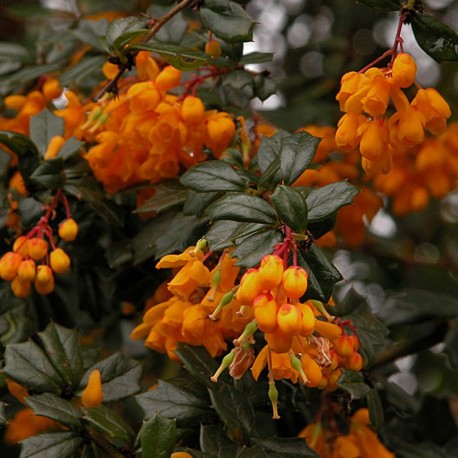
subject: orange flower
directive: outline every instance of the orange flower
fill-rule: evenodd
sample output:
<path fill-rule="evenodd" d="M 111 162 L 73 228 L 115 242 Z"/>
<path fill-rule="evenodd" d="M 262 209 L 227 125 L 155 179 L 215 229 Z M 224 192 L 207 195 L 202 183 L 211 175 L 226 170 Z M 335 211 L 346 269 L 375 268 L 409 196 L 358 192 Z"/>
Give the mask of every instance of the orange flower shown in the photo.
<path fill-rule="evenodd" d="M 81 397 L 82 404 L 86 407 L 95 407 L 101 405 L 103 399 L 103 395 L 101 374 L 99 369 L 93 369 L 89 375 L 86 387 L 83 391 Z"/>
<path fill-rule="evenodd" d="M 399 53 L 394 61 L 392 69 L 392 76 L 393 84 L 399 87 L 404 88 L 410 87 L 415 81 L 417 67 L 413 57 L 406 53 Z"/>

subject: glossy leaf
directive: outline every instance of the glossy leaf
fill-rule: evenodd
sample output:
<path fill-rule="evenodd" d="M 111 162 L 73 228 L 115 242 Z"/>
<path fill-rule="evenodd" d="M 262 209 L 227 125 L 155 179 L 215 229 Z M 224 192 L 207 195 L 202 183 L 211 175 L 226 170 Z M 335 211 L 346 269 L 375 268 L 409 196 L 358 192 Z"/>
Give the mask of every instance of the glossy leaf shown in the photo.
<path fill-rule="evenodd" d="M 370 391 L 369 386 L 365 382 L 363 377 L 361 373 L 347 370 L 344 369 L 342 374 L 338 381 L 338 386 L 345 391 L 350 395 L 351 399 L 360 399 L 366 397 Z"/>
<path fill-rule="evenodd" d="M 141 363 L 135 360 L 126 358 L 120 353 L 115 353 L 107 358 L 98 362 L 87 370 L 84 376 L 81 380 L 80 389 L 82 389 L 86 386 L 89 374 L 96 368 L 100 370 L 102 379 L 104 399 L 105 403 L 121 399 L 134 394 L 140 391 L 140 378 L 142 374 L 142 367 Z"/>
<path fill-rule="evenodd" d="M 235 171 L 231 165 L 224 161 L 216 160 L 199 163 L 183 174 L 180 180 L 182 184 L 196 192 L 211 192 L 234 191 L 244 191 L 247 187 L 247 182 Z"/>
<path fill-rule="evenodd" d="M 254 448 L 259 448 L 267 452 L 269 457 L 282 458 L 309 457 L 318 458 L 317 454 L 307 446 L 305 440 L 301 438 L 294 438 L 296 437 L 288 438 L 272 436 L 264 439 L 253 439 L 254 444 Z"/>
<path fill-rule="evenodd" d="M 344 206 L 352 203 L 354 198 L 359 192 L 358 188 L 345 181 L 341 181 L 339 182 L 330 184 L 317 189 L 313 189 L 306 195 L 306 200 L 308 208 L 308 216 L 309 222 L 315 222 L 320 221 L 334 214 L 339 209 Z"/>
<path fill-rule="evenodd" d="M 65 176 L 63 173 L 64 163 L 62 158 L 58 157 L 44 161 L 36 167 L 30 177 L 35 183 L 53 191 L 55 191 L 63 186 L 65 182 Z"/>
<path fill-rule="evenodd" d="M 393 11 L 400 10 L 402 6 L 402 3 L 398 0 L 357 0 L 357 3 L 360 3 L 372 8 L 376 10 L 385 11 Z"/>
<path fill-rule="evenodd" d="M 154 186 L 154 194 L 139 207 L 135 211 L 136 213 L 151 212 L 156 212 L 158 213 L 162 211 L 167 210 L 179 204 L 183 203 L 187 196 L 187 190 L 176 181 L 168 181 Z"/>
<path fill-rule="evenodd" d="M 194 215 L 198 217 L 202 217 L 205 211 L 210 204 L 218 199 L 222 194 L 219 192 L 210 192 L 200 193 L 193 191 L 189 189 L 187 195 L 186 201 L 184 202 L 183 209 L 183 215 L 188 216 Z"/>
<path fill-rule="evenodd" d="M 95 407 L 83 407 L 82 409 L 84 414 L 83 418 L 85 423 L 107 439 L 110 442 L 115 446 L 120 447 L 130 447 L 133 443 L 134 433 L 130 426 L 116 413 L 112 410 L 102 404 L 101 406 Z"/>
<path fill-rule="evenodd" d="M 199 444 L 202 451 L 214 457 L 224 457 L 231 458 L 236 456 L 238 447 L 237 444 L 231 441 L 224 432 L 222 426 L 218 425 L 210 425 L 200 424 Z"/>
<path fill-rule="evenodd" d="M 198 423 L 202 418 L 209 415 L 208 405 L 208 401 L 185 388 L 160 380 L 154 390 L 151 390 L 136 396 L 136 401 L 143 410 L 146 419 L 153 418 L 157 413 L 164 417 L 177 420 L 181 426 Z M 208 381 L 211 383 L 208 375 Z"/>
<path fill-rule="evenodd" d="M 169 458 L 173 452 L 176 440 L 177 433 L 175 420 L 172 420 L 159 415 L 156 415 L 142 425 L 141 436 L 142 456 L 146 457 L 165 458 Z"/>
<path fill-rule="evenodd" d="M 62 117 L 55 115 L 46 108 L 36 115 L 30 118 L 30 137 L 43 157 L 52 138 L 56 136 L 62 136 L 64 132 L 64 120 Z"/>
<path fill-rule="evenodd" d="M 273 209 L 265 200 L 260 197 L 254 196 L 244 193 L 231 193 L 222 197 L 212 204 L 206 211 L 211 220 L 230 220 L 242 222 L 250 222 L 277 225 L 278 221 L 276 215 Z"/>
<path fill-rule="evenodd" d="M 82 414 L 81 410 L 69 402 L 51 393 L 44 393 L 39 395 L 28 396 L 26 399 L 26 404 L 33 409 L 35 414 L 49 418 L 71 428 L 79 428 L 82 426 L 81 419 Z"/>
<path fill-rule="evenodd" d="M 227 0 L 205 0 L 200 9 L 200 14 L 204 27 L 210 30 L 218 37 L 229 43 L 243 42 L 252 40 L 252 31 L 254 23 L 242 7 L 237 3 Z"/>
<path fill-rule="evenodd" d="M 83 372 L 83 361 L 82 357 L 79 333 L 75 330 L 68 329 L 54 323 L 50 323 L 43 332 L 38 334 L 50 361 L 53 365 L 55 369 L 69 387 L 75 387 L 79 382 Z"/>
<path fill-rule="evenodd" d="M 64 381 L 56 370 L 46 354 L 38 345 L 31 341 L 12 344 L 7 345 L 5 352 L 5 365 L 2 371 L 10 378 L 19 383 L 28 389 L 39 392 L 50 392 L 59 394 L 64 385 Z"/>
<path fill-rule="evenodd" d="M 21 442 L 21 449 L 20 458 L 39 458 L 62 457 L 73 457 L 82 443 L 82 438 L 72 431 L 57 431 L 59 432 L 43 433 L 36 435 L 30 437 Z"/>
<path fill-rule="evenodd" d="M 419 13 L 415 13 L 412 17 L 412 28 L 417 42 L 422 49 L 430 56 L 439 62 L 446 61 L 454 61 L 458 60 L 458 35 L 454 30 L 431 15 Z"/>
<path fill-rule="evenodd" d="M 380 429 L 383 424 L 384 420 L 384 412 L 382 403 L 378 391 L 375 389 L 371 389 L 367 395 L 367 404 L 369 412 L 369 416 L 371 424 L 376 431 Z"/>
<path fill-rule="evenodd" d="M 303 233 L 307 226 L 307 204 L 301 193 L 293 188 L 289 187 L 290 186 L 278 185 L 272 196 L 272 202 L 279 217 L 285 224 L 298 233 Z"/>

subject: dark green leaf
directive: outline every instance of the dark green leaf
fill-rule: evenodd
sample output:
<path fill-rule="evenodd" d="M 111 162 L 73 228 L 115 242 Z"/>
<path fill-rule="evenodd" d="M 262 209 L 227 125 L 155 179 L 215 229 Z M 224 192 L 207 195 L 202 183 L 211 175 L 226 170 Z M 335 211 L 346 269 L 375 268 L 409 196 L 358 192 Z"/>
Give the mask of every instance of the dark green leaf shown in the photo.
<path fill-rule="evenodd" d="M 79 19 L 77 28 L 71 31 L 71 33 L 83 42 L 88 44 L 96 50 L 103 52 L 109 52 L 108 48 L 106 45 L 106 39 L 104 44 L 100 37 L 105 37 L 109 24 L 108 19 L 103 19 L 98 21 L 85 19 Z"/>
<path fill-rule="evenodd" d="M 60 395 L 61 390 L 64 385 L 64 381 L 54 367 L 43 350 L 30 340 L 26 342 L 11 344 L 7 345 L 5 352 L 5 366 L 2 371 L 10 378 L 21 384 L 28 389 L 40 392 L 52 392 Z"/>
<path fill-rule="evenodd" d="M 31 186 L 32 182 L 30 177 L 34 170 L 38 167 L 40 160 L 38 149 L 29 137 L 19 133 L 4 131 L 0 131 L 0 144 L 3 144 L 13 151 L 18 157 L 18 168 L 27 186 Z"/>
<path fill-rule="evenodd" d="M 353 202 L 353 198 L 359 193 L 359 189 L 344 180 L 339 182 L 330 184 L 316 189 L 312 189 L 308 194 L 306 198 L 308 209 L 308 216 L 309 222 L 316 222 L 325 219 L 335 213 L 340 208 Z"/>
<path fill-rule="evenodd" d="M 413 396 L 409 394 L 402 388 L 398 384 L 390 382 L 385 382 L 383 387 L 385 392 L 386 401 L 388 405 L 392 406 L 404 414 L 410 416 L 419 410 L 421 401 Z"/>
<path fill-rule="evenodd" d="M 155 34 L 155 40 L 166 43 L 172 43 L 177 44 L 181 42 L 188 28 L 188 24 L 181 12 L 174 16 L 169 20 L 160 28 L 159 32 Z M 157 4 L 152 4 L 147 11 L 147 15 L 152 18 L 158 18 L 169 12 L 170 7 Z"/>
<path fill-rule="evenodd" d="M 54 323 L 50 323 L 43 332 L 38 334 L 50 360 L 56 370 L 69 387 L 75 387 L 79 382 L 83 372 L 83 363 L 80 342 L 80 337 L 77 331 L 68 329 Z"/>
<path fill-rule="evenodd" d="M 120 49 L 116 45 L 116 41 L 124 34 L 131 31 L 135 31 L 144 28 L 146 24 L 146 19 L 144 18 L 140 19 L 132 16 L 128 16 L 130 17 L 121 18 L 113 20 L 108 27 L 105 34 L 108 46 L 113 48 L 113 51 L 117 54 Z"/>
<path fill-rule="evenodd" d="M 458 34 L 451 28 L 430 15 L 421 13 L 414 13 L 412 17 L 412 28 L 418 44 L 427 54 L 439 62 L 446 61 L 454 61 L 458 60 Z"/>
<path fill-rule="evenodd" d="M 326 303 L 328 302 L 333 290 L 335 283 L 343 279 L 341 275 L 334 265 L 317 245 L 313 244 L 308 251 L 298 253 L 298 263 L 307 270 L 309 277 L 309 285 L 304 297 L 307 299 L 316 299 Z"/>
<path fill-rule="evenodd" d="M 30 177 L 34 182 L 50 190 L 55 191 L 63 186 L 65 182 L 65 176 L 63 173 L 63 169 L 64 165 L 63 158 L 58 157 L 44 161 L 35 169 Z"/>
<path fill-rule="evenodd" d="M 228 436 L 237 443 L 245 443 L 251 432 L 254 422 L 254 412 L 247 394 L 229 385 L 223 385 L 215 389 L 209 390 L 209 392 L 213 407 L 216 411 L 219 417 L 225 425 Z"/>
<path fill-rule="evenodd" d="M 222 197 L 215 202 L 207 209 L 207 213 L 212 220 L 221 220 L 223 219 L 244 222 L 250 222 L 277 225 L 278 221 L 274 210 L 265 200 L 260 197 L 254 196 L 244 193 L 231 193 Z"/>
<path fill-rule="evenodd" d="M 5 410 L 7 405 L 6 403 L 0 401 L 0 425 L 2 426 L 6 425 L 8 420 L 6 414 Z"/>
<path fill-rule="evenodd" d="M 366 397 L 370 391 L 369 386 L 365 382 L 362 374 L 358 372 L 347 370 L 344 369 L 342 374 L 338 381 L 338 386 L 345 391 L 350 395 L 351 399 L 360 399 Z"/>
<path fill-rule="evenodd" d="M 259 74 L 254 77 L 254 96 L 258 97 L 263 103 L 268 98 L 272 95 L 277 93 L 277 86 L 274 80 L 261 74 Z"/>
<path fill-rule="evenodd" d="M 222 425 L 207 425 L 201 424 L 200 429 L 199 444 L 202 451 L 214 457 L 222 458 L 227 456 L 229 458 L 236 456 L 238 446 L 233 442 L 229 440 L 229 439 L 222 429 Z"/>
<path fill-rule="evenodd" d="M 458 327 L 455 323 L 455 325 L 451 327 L 446 336 L 445 341 L 445 346 L 444 351 L 448 356 L 451 367 L 456 370 L 458 369 Z"/>
<path fill-rule="evenodd" d="M 396 457 L 399 458 L 448 458 L 452 457 L 444 451 L 437 445 L 431 442 L 423 442 L 415 444 L 409 443 L 396 448 Z"/>
<path fill-rule="evenodd" d="M 22 63 L 32 63 L 33 59 L 31 55 L 27 49 L 23 46 L 18 43 L 6 42 L 0 42 L 0 60 L 3 61 L 7 60 L 16 61 Z"/>
<path fill-rule="evenodd" d="M 458 316 L 458 299 L 454 296 L 442 292 L 416 289 L 411 288 L 396 294 L 389 296 L 380 311 L 379 315 L 384 322 L 389 326 L 399 325 L 405 323 L 411 324 L 434 320 L 451 318 Z M 434 303 L 434 307 L 430 306 Z"/>
<path fill-rule="evenodd" d="M 202 162 L 191 168 L 183 174 L 180 180 L 181 183 L 194 191 L 203 192 L 244 191 L 247 187 L 247 183 L 227 162 L 218 160 Z"/>
<path fill-rule="evenodd" d="M 60 431 L 56 432 L 39 434 L 28 438 L 21 442 L 21 449 L 20 458 L 35 458 L 68 457 L 73 457 L 81 444 L 82 438 L 78 436 L 72 431 Z"/>
<path fill-rule="evenodd" d="M 315 457 L 313 458 L 318 458 L 318 455 L 307 446 L 305 440 L 300 438 L 271 437 L 266 439 L 252 439 L 255 445 L 254 448 L 259 448 L 266 451 L 268 455 L 277 458 Z"/>
<path fill-rule="evenodd" d="M 92 428 L 105 437 L 114 445 L 118 447 L 129 447 L 132 445 L 134 438 L 134 433 L 130 426 L 115 412 L 105 406 L 102 405 L 97 407 L 83 407 L 82 409 L 84 413 L 83 420 Z"/>
<path fill-rule="evenodd" d="M 26 399 L 26 404 L 33 409 L 35 414 L 49 418 L 69 427 L 78 428 L 82 427 L 81 420 L 82 413 L 81 410 L 69 402 L 51 393 L 44 393 L 39 395 L 28 396 Z"/>
<path fill-rule="evenodd" d="M 187 191 L 178 181 L 169 181 L 156 185 L 153 189 L 155 190 L 155 194 L 134 211 L 137 213 L 149 212 L 153 211 L 158 213 L 173 207 L 184 202 L 187 196 Z"/>
<path fill-rule="evenodd" d="M 200 382 L 210 389 L 215 388 L 215 384 L 209 378 L 214 374 L 218 367 L 218 364 L 203 347 L 196 347 L 180 343 L 175 351 L 175 352 L 191 375 Z"/>
<path fill-rule="evenodd" d="M 173 452 L 176 440 L 177 433 L 175 420 L 168 419 L 159 415 L 156 415 L 142 425 L 141 436 L 142 456 L 146 458 L 148 457 L 155 458 L 169 458 Z"/>
<path fill-rule="evenodd" d="M 208 206 L 218 198 L 222 195 L 218 192 L 210 192 L 200 193 L 193 191 L 189 189 L 187 197 L 183 207 L 183 214 L 187 216 L 193 215 L 201 218 L 203 214 Z"/>
<path fill-rule="evenodd" d="M 283 235 L 279 230 L 268 227 L 264 225 L 247 225 L 247 232 L 252 232 L 250 227 L 260 227 L 251 235 L 242 237 L 236 240 L 236 247 L 232 255 L 238 259 L 236 264 L 240 266 L 253 267 L 259 264 L 263 256 L 264 256 L 268 253 L 272 253 L 276 244 L 281 242 L 283 239 Z"/>
<path fill-rule="evenodd" d="M 370 389 L 367 395 L 367 404 L 369 412 L 369 416 L 371 424 L 377 432 L 383 424 L 384 420 L 384 412 L 383 407 L 378 391 L 375 389 Z"/>
<path fill-rule="evenodd" d="M 276 187 L 276 189 L 272 196 L 272 202 L 279 217 L 285 224 L 298 233 L 303 233 L 307 226 L 307 203 L 300 192 L 288 186 L 280 185 Z"/>
<path fill-rule="evenodd" d="M 219 251 L 224 249 L 233 245 L 237 237 L 240 228 L 246 227 L 247 223 L 241 223 L 233 221 L 225 220 L 220 220 L 212 224 L 210 230 L 204 235 L 207 241 L 211 250 L 214 251 Z"/>
<path fill-rule="evenodd" d="M 200 51 L 190 50 L 180 46 L 162 43 L 138 43 L 130 46 L 128 50 L 145 51 L 155 52 L 160 55 L 171 65 L 181 70 L 185 71 L 195 69 L 205 64 L 210 56 Z"/>
<path fill-rule="evenodd" d="M 268 458 L 273 456 L 268 454 L 264 451 L 264 450 L 252 448 L 250 447 L 242 447 L 235 457 L 236 458 Z"/>
<path fill-rule="evenodd" d="M 105 56 L 86 56 L 83 59 L 71 66 L 65 69 L 60 75 L 59 80 L 62 86 L 75 85 L 79 87 L 87 87 L 94 77 L 102 78 L 102 74 L 101 69 L 106 60 Z M 59 154 L 61 155 L 62 148 Z"/>
<path fill-rule="evenodd" d="M 72 137 L 65 141 L 65 142 L 60 149 L 58 153 L 58 157 L 62 158 L 64 161 L 68 159 L 72 156 L 76 154 L 79 154 L 80 150 L 84 143 L 80 141 L 75 138 L 76 137 Z"/>
<path fill-rule="evenodd" d="M 100 370 L 102 378 L 104 401 L 109 402 L 121 399 L 134 394 L 140 391 L 140 378 L 142 374 L 142 367 L 141 363 L 135 360 L 126 358 L 120 353 L 116 353 L 99 362 L 87 370 L 84 376 L 81 380 L 80 389 L 82 389 L 86 386 L 89 375 L 96 368 Z"/>
<path fill-rule="evenodd" d="M 141 38 L 149 31 L 141 26 L 145 24 L 140 24 L 138 29 L 125 32 L 118 36 L 113 43 L 112 47 L 115 53 L 118 53 L 124 49 L 130 42 L 135 43 L 141 41 Z"/>
<path fill-rule="evenodd" d="M 154 417 L 157 413 L 169 419 L 176 419 L 181 425 L 192 424 L 197 424 L 201 419 L 209 414 L 207 400 L 186 389 L 164 381 L 160 380 L 157 387 L 151 390 L 136 396 L 136 400 L 142 409 L 147 419 Z"/>
<path fill-rule="evenodd" d="M 229 43 L 252 41 L 252 31 L 254 23 L 242 7 L 237 3 L 226 0 L 206 0 L 199 10 L 204 27 L 211 31 L 220 38 Z"/>
<path fill-rule="evenodd" d="M 35 115 L 30 118 L 30 137 L 40 153 L 44 155 L 52 138 L 56 136 L 62 136 L 64 132 L 64 120 L 62 117 L 54 115 L 50 110 L 44 109 L 39 114 Z"/>
<path fill-rule="evenodd" d="M 252 52 L 243 55 L 239 62 L 241 65 L 256 64 L 267 63 L 272 61 L 273 59 L 274 53 L 264 52 Z"/>
<path fill-rule="evenodd" d="M 357 2 L 380 11 L 393 11 L 400 10 L 402 6 L 401 2 L 397 0 L 356 0 Z"/>

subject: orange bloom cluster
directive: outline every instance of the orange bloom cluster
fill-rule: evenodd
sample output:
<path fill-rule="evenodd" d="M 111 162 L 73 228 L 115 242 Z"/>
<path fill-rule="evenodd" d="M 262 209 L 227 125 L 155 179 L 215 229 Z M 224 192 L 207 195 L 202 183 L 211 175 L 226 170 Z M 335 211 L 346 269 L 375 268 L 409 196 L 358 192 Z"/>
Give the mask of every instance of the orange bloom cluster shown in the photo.
<path fill-rule="evenodd" d="M 219 157 L 228 146 L 235 132 L 235 123 L 228 113 L 205 109 L 203 102 L 197 97 L 191 96 L 179 97 L 168 92 L 180 85 L 182 72 L 168 65 L 161 70 L 148 52 L 140 52 L 135 60 L 139 81 L 123 89 L 119 96 L 108 101 L 102 101 L 92 111 L 84 127 L 87 136 L 95 135 L 95 145 L 91 147 L 85 156 L 97 178 L 101 181 L 110 193 L 131 185 L 146 181 L 155 182 L 178 176 L 181 167 L 188 168 L 206 158 L 205 148 L 210 149 L 214 156 Z"/>
<path fill-rule="evenodd" d="M 317 387 L 331 391 L 336 389 L 343 367 L 354 370 L 361 370 L 363 360 L 357 351 L 359 342 L 355 335 L 342 335 L 342 327 L 333 323 L 333 318 L 319 301 L 300 302 L 308 287 L 308 276 L 305 270 L 297 266 L 285 266 L 285 261 L 277 254 L 264 256 L 258 268 L 249 269 L 237 283 L 240 268 L 235 266 L 236 261 L 226 250 L 216 263 L 212 253 L 204 254 L 205 240 L 201 240 L 194 246 L 177 255 L 167 255 L 160 260 L 156 267 L 175 269 L 175 275 L 167 285 L 167 295 L 162 285 L 158 290 L 153 304 L 144 314 L 142 323 L 135 328 L 130 336 L 134 339 L 145 338 L 145 345 L 154 350 L 167 353 L 173 359 L 178 359 L 174 353 L 178 342 L 204 346 L 212 356 L 217 356 L 227 349 L 226 340 L 233 339 L 234 347 L 223 359 L 221 365 L 211 379 L 216 382 L 220 374 L 228 367 L 231 377 L 238 379 L 251 367 L 253 377 L 257 380 L 264 368 L 268 367 L 270 388 L 269 393 L 274 412 L 274 418 L 278 418 L 275 380 L 286 378 L 294 382 L 300 380 L 309 387 Z M 262 332 L 266 344 L 256 357 L 253 346 L 256 331 Z M 279 244 L 279 250 L 285 251 L 284 244 Z"/>
<path fill-rule="evenodd" d="M 426 130 L 435 136 L 446 130 L 446 120 L 451 114 L 448 104 L 434 88 L 419 89 L 411 102 L 402 89 L 408 89 L 415 83 L 416 67 L 414 59 L 408 53 L 399 53 L 391 65 L 383 69 L 373 67 L 364 72 L 349 72 L 342 77 L 340 90 L 336 97 L 339 102 L 341 111 L 346 113 L 339 121 L 336 137 L 337 146 L 344 151 L 350 151 L 358 146 L 362 156 L 362 165 L 366 172 L 388 172 L 392 166 L 393 157 L 400 148 L 412 148 L 424 142 Z M 395 112 L 390 115 L 386 114 L 391 101 Z"/>
<path fill-rule="evenodd" d="M 432 198 L 440 199 L 455 189 L 458 178 L 458 123 L 451 123 L 441 135 L 431 138 L 427 138 L 415 148 L 411 149 L 404 148 L 395 158 L 392 171 L 387 175 L 378 175 L 373 179 L 375 188 L 392 199 L 392 211 L 399 216 L 415 211 L 419 211 L 425 209 Z"/>
<path fill-rule="evenodd" d="M 13 249 L 4 254 L 0 260 L 0 278 L 10 282 L 13 293 L 18 297 L 24 297 L 28 296 L 33 285 L 38 293 L 44 295 L 51 293 L 54 289 L 55 285 L 54 275 L 66 273 L 70 267 L 70 258 L 64 250 L 56 246 L 52 229 L 49 222 L 57 204 L 62 197 L 59 192 L 54 198 L 46 213 L 40 220 L 37 225 L 26 234 L 18 237 L 13 244 Z M 76 238 L 78 231 L 78 225 L 71 217 L 62 221 L 58 229 L 58 234 L 61 240 L 72 241 Z"/>
<path fill-rule="evenodd" d="M 344 434 L 339 430 L 336 421 L 329 425 L 319 422 L 310 424 L 300 432 L 299 436 L 304 438 L 309 446 L 322 458 L 393 458 L 396 456 L 384 446 L 370 427 L 369 413 L 367 408 L 361 408 L 354 413 L 349 422 L 349 430 L 348 434 Z M 332 430 L 329 426 L 333 426 Z"/>
<path fill-rule="evenodd" d="M 164 256 L 157 265 L 158 268 L 173 268 L 176 274 L 166 287 L 171 295 L 166 295 L 162 288 L 156 294 L 157 303 L 148 309 L 143 317 L 143 322 L 132 331 L 131 338 L 136 339 L 145 338 L 145 345 L 154 350 L 167 353 L 171 359 L 178 360 L 174 352 L 178 342 L 204 346 L 213 357 L 221 354 L 227 347 L 226 341 L 239 335 L 251 318 L 249 314 L 242 316 L 236 314 L 241 305 L 234 300 L 232 290 L 240 269 L 234 265 L 236 260 L 225 253 L 211 271 L 205 264 L 204 254 L 198 242 L 197 247 L 189 247 L 181 254 Z M 223 301 L 224 305 L 217 321 L 212 314 L 216 305 Z"/>

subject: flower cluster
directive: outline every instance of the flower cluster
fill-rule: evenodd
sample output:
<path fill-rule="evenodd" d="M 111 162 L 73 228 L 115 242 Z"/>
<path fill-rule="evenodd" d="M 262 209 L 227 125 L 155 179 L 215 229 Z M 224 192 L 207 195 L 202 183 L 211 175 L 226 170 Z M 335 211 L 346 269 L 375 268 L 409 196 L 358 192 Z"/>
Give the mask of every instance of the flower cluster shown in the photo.
<path fill-rule="evenodd" d="M 336 137 L 337 146 L 344 151 L 349 151 L 359 146 L 362 157 L 362 166 L 368 172 L 381 171 L 385 173 L 391 169 L 393 158 L 399 148 L 412 148 L 424 142 L 426 130 L 436 136 L 446 129 L 446 121 L 451 112 L 447 103 L 434 88 L 419 89 L 414 97 L 410 102 L 403 90 L 408 89 L 415 84 L 416 66 L 414 59 L 408 53 L 398 53 L 389 67 L 382 69 L 373 67 L 363 72 L 349 72 L 342 77 L 340 90 L 336 97 L 339 102 L 341 111 L 346 113 L 339 121 Z M 391 102 L 395 112 L 390 115 L 387 112 Z"/>
<path fill-rule="evenodd" d="M 166 351 L 171 358 L 178 359 L 174 353 L 178 342 L 204 346 L 212 356 L 217 356 L 227 349 L 227 340 L 233 339 L 234 348 L 224 357 L 220 366 L 211 379 L 216 382 L 223 371 L 228 368 L 231 376 L 237 380 L 250 368 L 256 381 L 264 369 L 268 367 L 269 381 L 269 396 L 272 402 L 274 417 L 279 419 L 277 401 L 278 393 L 275 387 L 275 380 L 288 379 L 294 382 L 300 381 L 310 387 L 317 387 L 330 391 L 335 390 L 343 367 L 357 371 L 361 370 L 363 362 L 361 355 L 357 352 L 359 341 L 350 322 L 337 324 L 320 301 L 301 301 L 308 288 L 308 274 L 301 266 L 287 264 L 294 243 L 285 236 L 285 241 L 277 245 L 274 254 L 265 256 L 258 267 L 247 270 L 239 280 L 240 268 L 235 265 L 236 259 L 232 258 L 229 251 L 225 251 L 218 260 L 212 252 L 204 253 L 205 240 L 199 241 L 195 247 L 190 247 L 180 255 L 167 255 L 160 260 L 156 267 L 175 269 L 175 275 L 167 285 L 168 295 L 164 293 L 164 286 L 160 287 L 155 296 L 154 303 L 144 314 L 142 323 L 135 328 L 130 337 L 136 339 L 145 338 L 145 345 L 157 351 Z M 256 356 L 254 346 L 261 337 L 265 345 Z M 349 327 L 353 332 L 349 335 L 342 332 Z"/>
<path fill-rule="evenodd" d="M 370 427 L 369 413 L 367 408 L 361 408 L 354 413 L 350 419 L 348 433 L 341 432 L 336 421 L 326 423 L 323 421 L 308 424 L 300 433 L 299 436 L 305 438 L 309 446 L 322 458 L 369 458 L 373 457 L 382 458 L 394 458 L 394 454 L 387 450 Z"/>
<path fill-rule="evenodd" d="M 124 86 L 116 98 L 100 101 L 99 105 L 94 106 L 83 128 L 85 139 L 95 139 L 95 144 L 90 148 L 85 156 L 96 176 L 110 193 L 126 187 L 143 182 L 156 182 L 177 176 L 182 168 L 188 168 L 206 158 L 205 148 L 211 151 L 215 157 L 219 157 L 228 146 L 235 132 L 235 123 L 228 113 L 205 109 L 203 102 L 197 97 L 189 95 L 179 97 L 168 92 L 180 85 L 182 72 L 169 65 L 161 70 L 155 60 L 146 52 L 140 52 L 136 58 L 136 64 L 138 79 L 133 84 Z"/>
<path fill-rule="evenodd" d="M 58 237 L 64 241 L 72 241 L 76 238 L 78 231 L 78 224 L 71 218 L 68 208 L 68 204 L 64 196 L 59 191 L 54 197 L 45 214 L 33 228 L 25 235 L 19 236 L 14 242 L 12 251 L 5 253 L 0 260 L 0 276 L 3 280 L 11 282 L 12 291 L 18 297 L 24 297 L 28 296 L 33 285 L 38 293 L 44 295 L 51 293 L 54 289 L 55 285 L 54 275 L 66 273 L 70 266 L 70 258 L 64 250 L 56 245 L 53 230 L 49 223 L 58 203 L 62 201 L 67 210 L 67 218 L 62 221 L 58 228 Z"/>

